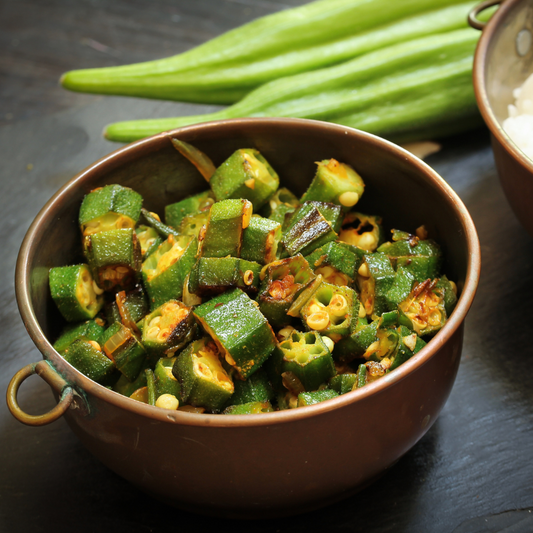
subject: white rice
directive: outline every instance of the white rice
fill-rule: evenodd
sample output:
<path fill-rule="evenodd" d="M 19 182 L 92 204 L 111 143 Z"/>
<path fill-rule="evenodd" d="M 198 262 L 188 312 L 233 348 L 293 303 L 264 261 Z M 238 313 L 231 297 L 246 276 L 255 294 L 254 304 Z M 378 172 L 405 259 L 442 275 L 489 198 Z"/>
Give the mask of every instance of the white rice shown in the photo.
<path fill-rule="evenodd" d="M 508 106 L 509 117 L 503 121 L 503 128 L 514 142 L 529 158 L 533 160 L 533 73 L 526 80 L 522 86 L 513 91 L 513 96 L 515 99 L 515 103 Z"/>

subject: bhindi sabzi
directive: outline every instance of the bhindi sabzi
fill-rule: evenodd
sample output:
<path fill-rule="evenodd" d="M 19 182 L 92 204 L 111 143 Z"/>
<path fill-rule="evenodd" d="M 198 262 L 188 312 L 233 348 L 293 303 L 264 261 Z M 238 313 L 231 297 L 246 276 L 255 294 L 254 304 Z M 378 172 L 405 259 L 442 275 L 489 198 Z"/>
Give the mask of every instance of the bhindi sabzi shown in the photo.
<path fill-rule="evenodd" d="M 278 174 L 256 149 L 239 149 L 217 168 L 199 151 L 179 142 L 213 188 L 166 206 L 164 220 L 144 206 L 141 195 L 117 183 L 96 189 L 85 196 L 80 209 L 80 244 L 86 263 L 53 267 L 49 276 L 51 295 L 67 324 L 53 345 L 64 358 L 86 376 L 120 394 L 161 408 L 211 414 L 257 414 L 312 405 L 356 390 L 386 375 L 417 353 L 444 326 L 457 301 L 457 286 L 442 273 L 443 253 L 422 224 L 411 233 L 394 227 L 388 240 L 384 224 L 388 213 L 364 214 L 358 206 L 366 185 L 353 167 L 332 159 L 317 162 L 317 172 L 301 198 L 279 184 Z"/>

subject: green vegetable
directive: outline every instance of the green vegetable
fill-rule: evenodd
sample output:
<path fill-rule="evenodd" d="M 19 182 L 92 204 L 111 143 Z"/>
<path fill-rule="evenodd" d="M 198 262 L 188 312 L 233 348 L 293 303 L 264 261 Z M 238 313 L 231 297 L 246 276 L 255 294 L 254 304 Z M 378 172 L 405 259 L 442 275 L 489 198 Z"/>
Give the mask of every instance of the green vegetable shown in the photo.
<path fill-rule="evenodd" d="M 61 353 L 74 341 L 82 337 L 88 340 L 98 341 L 103 333 L 105 329 L 103 320 L 96 318 L 96 319 L 87 321 L 80 323 L 70 324 L 65 327 L 58 338 L 53 345 L 54 349 L 60 353 Z"/>
<path fill-rule="evenodd" d="M 274 79 L 337 64 L 373 50 L 418 37 L 465 26 L 467 14 L 474 4 L 448 0 L 439 2 L 436 7 L 434 0 L 406 0 L 391 3 L 387 0 L 322 0 L 260 18 L 224 34 L 182 54 L 160 60 L 124 66 L 71 71 L 62 76 L 61 83 L 65 88 L 76 91 L 209 103 L 228 104 L 238 100 L 255 87 Z"/>
<path fill-rule="evenodd" d="M 102 384 L 106 384 L 113 374 L 115 370 L 115 365 L 103 352 L 100 346 L 97 342 L 88 340 L 84 338 L 76 339 L 64 352 L 63 355 L 64 359 L 82 373 L 92 380 Z"/>
<path fill-rule="evenodd" d="M 332 67 L 278 79 L 261 86 L 232 106 L 211 114 L 176 118 L 132 121 L 113 124 L 107 127 L 104 135 L 110 140 L 126 142 L 185 125 L 213 120 L 244 117 L 262 117 L 275 116 L 320 119 L 360 129 L 398 141 L 404 141 L 443 135 L 465 130 L 481 123 L 471 81 L 473 55 L 480 32 L 467 28 L 410 40 L 372 52 Z"/>

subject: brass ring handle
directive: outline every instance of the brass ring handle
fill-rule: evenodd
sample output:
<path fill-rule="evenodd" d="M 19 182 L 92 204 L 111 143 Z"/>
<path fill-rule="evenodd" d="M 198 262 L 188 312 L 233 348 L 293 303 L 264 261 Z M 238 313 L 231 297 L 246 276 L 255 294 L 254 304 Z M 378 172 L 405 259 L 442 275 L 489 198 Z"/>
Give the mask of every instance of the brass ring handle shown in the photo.
<path fill-rule="evenodd" d="M 503 1 L 501 0 L 485 0 L 476 6 L 469 12 L 468 17 L 468 22 L 471 27 L 475 29 L 482 30 L 486 27 L 486 22 L 481 21 L 477 18 L 480 13 L 486 9 L 493 6 L 498 5 Z"/>
<path fill-rule="evenodd" d="M 74 399 L 74 392 L 71 386 L 45 361 L 41 361 L 37 363 L 32 363 L 21 369 L 14 375 L 9 384 L 7 390 L 7 404 L 10 411 L 16 419 L 25 424 L 33 426 L 39 426 L 48 424 L 56 420 L 64 414 L 66 410 L 70 407 Z M 30 415 L 23 411 L 20 407 L 17 400 L 17 395 L 19 388 L 24 380 L 36 373 L 54 389 L 60 393 L 60 401 L 55 407 L 45 414 L 39 415 Z"/>

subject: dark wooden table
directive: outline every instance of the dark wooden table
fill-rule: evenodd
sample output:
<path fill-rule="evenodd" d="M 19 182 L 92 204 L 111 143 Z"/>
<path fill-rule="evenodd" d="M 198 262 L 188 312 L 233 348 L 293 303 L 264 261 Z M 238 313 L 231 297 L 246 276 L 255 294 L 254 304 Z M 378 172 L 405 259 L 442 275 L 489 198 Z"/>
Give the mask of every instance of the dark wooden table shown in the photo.
<path fill-rule="evenodd" d="M 201 517 L 172 509 L 149 498 L 105 468 L 84 449 L 62 419 L 44 428 L 26 427 L 15 420 L 0 401 L 0 531 L 7 533 L 67 531 L 88 532 L 246 531 L 269 532 L 408 532 L 423 533 L 532 532 L 533 526 L 533 351 L 532 347 L 533 241 L 516 221 L 500 189 L 486 129 L 444 141 L 442 150 L 426 160 L 453 186 L 468 207 L 478 228 L 482 250 L 482 276 L 477 297 L 468 317 L 462 362 L 455 386 L 443 413 L 424 438 L 379 481 L 351 499 L 302 516 L 272 521 L 238 522 Z M 124 119 L 197 113 L 212 107 L 70 93 L 57 86 L 60 73 L 73 68 L 123 64 L 167 56 L 189 48 L 255 17 L 305 2 L 297 0 L 0 0 L 0 125 L 2 238 L 0 258 L 1 334 L 4 355 L 0 358 L 0 390 L 4 390 L 17 369 L 42 358 L 25 331 L 15 303 L 13 278 L 17 252 L 29 224 L 47 199 L 77 172 L 117 147 L 100 138 L 104 124 Z M 46 412 L 55 404 L 51 392 L 41 380 L 33 377 L 21 388 L 20 403 L 30 413 Z"/>

